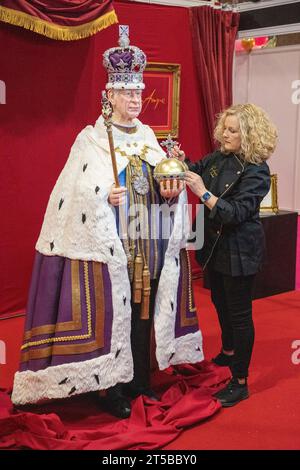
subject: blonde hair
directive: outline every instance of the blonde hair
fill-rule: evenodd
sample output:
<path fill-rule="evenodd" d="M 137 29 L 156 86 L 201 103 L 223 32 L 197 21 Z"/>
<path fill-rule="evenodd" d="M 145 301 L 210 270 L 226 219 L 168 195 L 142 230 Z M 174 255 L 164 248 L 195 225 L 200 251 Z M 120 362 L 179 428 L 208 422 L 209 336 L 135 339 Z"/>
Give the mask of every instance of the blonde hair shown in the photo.
<path fill-rule="evenodd" d="M 239 122 L 239 128 L 241 139 L 241 143 L 240 156 L 246 161 L 250 163 L 259 164 L 268 159 L 274 151 L 276 147 L 278 134 L 275 126 L 272 122 L 269 117 L 263 109 L 253 104 L 238 104 L 230 107 L 224 111 L 219 115 L 214 134 L 215 139 L 220 143 L 220 148 L 222 152 L 226 153 L 223 134 L 225 125 L 225 119 L 229 116 L 236 116 Z"/>

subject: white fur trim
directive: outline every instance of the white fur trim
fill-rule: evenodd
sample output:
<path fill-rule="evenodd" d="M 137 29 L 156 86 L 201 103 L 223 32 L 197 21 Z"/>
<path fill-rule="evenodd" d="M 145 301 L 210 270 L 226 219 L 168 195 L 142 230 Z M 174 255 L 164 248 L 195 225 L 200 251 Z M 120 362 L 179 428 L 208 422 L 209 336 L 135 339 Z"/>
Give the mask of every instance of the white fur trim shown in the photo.
<path fill-rule="evenodd" d="M 176 318 L 174 312 L 177 312 L 177 295 L 180 271 L 180 263 L 176 264 L 175 257 L 179 257 L 179 253 L 180 249 L 185 247 L 189 231 L 189 222 L 186 201 L 187 203 L 186 192 L 182 192 L 180 195 L 174 219 L 174 228 L 170 238 L 165 256 L 165 260 L 160 277 L 156 300 L 155 314 L 154 321 L 156 344 L 156 355 L 159 367 L 162 370 L 166 368 L 171 364 L 176 364 L 188 362 L 195 363 L 203 360 L 202 339 L 201 332 L 186 335 L 183 337 L 175 338 L 175 326 Z"/>
<path fill-rule="evenodd" d="M 106 84 L 106 88 L 107 90 L 112 89 L 118 90 L 127 89 L 133 90 L 138 89 L 145 89 L 145 84 L 140 82 L 141 83 L 132 83 L 120 82 L 112 83 L 110 82 Z"/>
<path fill-rule="evenodd" d="M 65 398 L 69 396 L 108 388 L 114 385 L 118 382 L 127 382 L 131 380 L 133 376 L 133 366 L 130 360 L 131 355 L 130 348 L 123 349 L 116 360 L 114 353 L 83 362 L 65 364 L 58 366 L 53 366 L 46 369 L 35 372 L 29 370 L 24 372 L 17 372 L 15 375 L 13 393 L 11 398 L 14 405 L 24 405 L 28 403 L 37 403 L 45 400 Z M 95 376 L 99 376 L 99 385 L 95 377 Z M 74 386 L 75 390 L 70 394 Z"/>

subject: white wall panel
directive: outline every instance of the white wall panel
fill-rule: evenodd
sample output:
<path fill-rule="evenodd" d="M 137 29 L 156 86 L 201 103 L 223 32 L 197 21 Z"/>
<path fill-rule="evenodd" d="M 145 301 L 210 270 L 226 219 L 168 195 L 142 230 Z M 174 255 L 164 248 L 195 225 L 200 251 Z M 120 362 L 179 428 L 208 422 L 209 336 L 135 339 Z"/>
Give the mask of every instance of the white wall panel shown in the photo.
<path fill-rule="evenodd" d="M 249 54 L 245 53 L 238 54 L 235 61 L 234 82 L 234 102 L 252 102 L 264 108 L 269 114 L 278 128 L 279 134 L 279 141 L 277 149 L 269 161 L 271 172 L 278 174 L 278 187 L 279 205 L 281 209 L 296 210 L 300 213 L 300 104 L 293 103 L 292 98 L 293 91 L 292 84 L 295 80 L 300 80 L 300 45 L 255 51 Z"/>

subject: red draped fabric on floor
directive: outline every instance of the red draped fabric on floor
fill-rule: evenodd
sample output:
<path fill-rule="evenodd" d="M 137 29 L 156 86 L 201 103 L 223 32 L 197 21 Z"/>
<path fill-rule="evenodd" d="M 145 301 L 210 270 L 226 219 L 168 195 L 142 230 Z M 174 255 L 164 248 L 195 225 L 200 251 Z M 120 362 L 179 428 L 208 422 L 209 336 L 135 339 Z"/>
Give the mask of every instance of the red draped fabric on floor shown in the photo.
<path fill-rule="evenodd" d="M 214 9 L 208 6 L 190 8 L 190 16 L 192 37 L 193 41 L 194 57 L 197 73 L 198 89 L 202 91 L 201 96 L 203 97 L 205 114 L 209 131 L 211 150 L 215 147 L 213 136 L 216 120 L 216 115 L 224 109 L 232 104 L 232 70 L 235 41 L 238 29 L 239 21 L 239 13 Z"/>
<path fill-rule="evenodd" d="M 160 402 L 154 402 L 144 397 L 140 396 L 133 402 L 131 418 L 124 420 L 115 419 L 100 409 L 97 397 L 92 394 L 54 402 L 48 405 L 27 407 L 22 409 L 13 409 L 8 395 L 0 391 L 0 448 L 11 449 L 26 448 L 44 450 L 127 450 L 147 450 L 160 448 L 172 441 L 186 428 L 202 421 L 214 415 L 220 408 L 220 403 L 212 396 L 229 377 L 229 369 L 216 367 L 211 363 L 204 361 L 200 364 L 175 367 L 163 373 L 157 373 L 153 381 L 157 383 L 156 390 L 161 392 Z"/>

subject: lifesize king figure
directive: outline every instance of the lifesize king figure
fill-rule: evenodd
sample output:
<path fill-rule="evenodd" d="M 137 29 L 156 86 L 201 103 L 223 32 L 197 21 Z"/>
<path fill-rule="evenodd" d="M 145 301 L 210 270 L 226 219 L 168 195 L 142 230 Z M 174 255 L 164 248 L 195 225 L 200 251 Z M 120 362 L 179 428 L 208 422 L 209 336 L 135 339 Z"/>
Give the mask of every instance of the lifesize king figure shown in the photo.
<path fill-rule="evenodd" d="M 110 413 L 121 418 L 129 417 L 131 410 L 131 399 L 143 394 L 154 400 L 156 396 L 150 387 L 150 342 L 152 325 L 154 324 L 157 362 L 160 370 L 179 363 L 195 363 L 203 360 L 202 341 L 192 294 L 190 265 L 186 247 L 189 229 L 186 207 L 186 191 L 181 180 L 168 180 L 164 183 L 157 182 L 153 175 L 155 166 L 166 157 L 150 127 L 141 123 L 137 118 L 142 109 L 143 73 L 146 63 L 146 57 L 143 51 L 129 44 L 128 26 L 120 26 L 119 46 L 104 52 L 104 65 L 108 73 L 106 108 L 111 108 L 111 116 L 101 115 L 94 126 L 89 125 L 78 135 L 65 165 L 51 194 L 38 241 L 27 308 L 24 338 L 21 350 L 20 370 L 15 375 L 12 399 L 15 405 L 35 403 L 51 399 L 59 399 L 89 392 L 99 392 L 99 400 Z M 169 232 L 163 227 L 169 223 Z"/>

